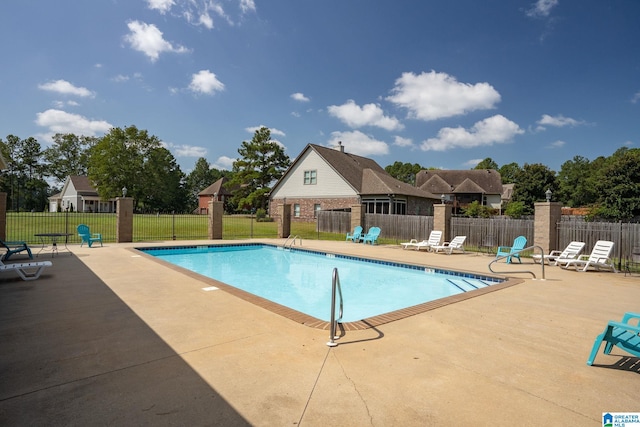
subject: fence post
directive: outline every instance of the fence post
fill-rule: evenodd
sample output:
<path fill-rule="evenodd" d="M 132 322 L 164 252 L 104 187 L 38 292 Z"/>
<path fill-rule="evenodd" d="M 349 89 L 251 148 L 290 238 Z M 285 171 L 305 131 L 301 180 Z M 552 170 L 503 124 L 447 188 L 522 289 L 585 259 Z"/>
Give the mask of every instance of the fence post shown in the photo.
<path fill-rule="evenodd" d="M 208 228 L 208 235 L 209 239 L 223 239 L 223 224 L 224 202 L 215 200 L 210 200 L 208 204 L 209 219 Z"/>
<path fill-rule="evenodd" d="M 534 240 L 533 244 L 541 247 L 546 255 L 554 250 L 558 250 L 557 243 L 558 239 L 557 237 L 558 229 L 557 225 L 561 218 L 561 203 L 557 202 L 540 202 L 534 204 L 535 209 L 534 226 Z"/>
<path fill-rule="evenodd" d="M 7 211 L 7 193 L 0 192 L 0 240 L 6 240 L 6 227 L 7 221 L 6 217 Z"/>
<path fill-rule="evenodd" d="M 284 203 L 279 205 L 278 206 L 278 238 L 286 238 L 290 236 L 291 222 L 291 205 Z"/>
<path fill-rule="evenodd" d="M 116 214 L 116 243 L 133 242 L 133 198 L 129 197 L 118 197 L 116 200 L 117 205 Z"/>
<path fill-rule="evenodd" d="M 450 233 L 451 226 L 452 206 L 447 204 L 435 204 L 434 206 L 433 229 L 442 231 L 444 240 L 449 242 L 451 238 Z"/>

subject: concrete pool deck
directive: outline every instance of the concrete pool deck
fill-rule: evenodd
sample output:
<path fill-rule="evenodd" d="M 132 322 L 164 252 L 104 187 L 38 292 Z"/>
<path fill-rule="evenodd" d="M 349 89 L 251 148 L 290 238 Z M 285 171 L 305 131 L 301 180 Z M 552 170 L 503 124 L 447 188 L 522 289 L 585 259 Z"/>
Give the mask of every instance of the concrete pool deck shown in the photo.
<path fill-rule="evenodd" d="M 520 273 L 512 276 L 524 279 L 520 284 L 365 330 L 345 332 L 334 349 L 327 346 L 328 332 L 303 325 L 219 290 L 202 290 L 210 284 L 132 252 L 134 246 L 154 246 L 147 244 L 111 244 L 92 248 L 71 246 L 72 255 L 60 253 L 38 281 L 24 282 L 11 272 L 0 275 L 0 425 L 173 425 L 338 426 L 511 425 L 602 425 L 601 412 L 640 412 L 640 360 L 614 348 L 611 355 L 597 354 L 594 367 L 585 365 L 594 339 L 609 319 L 619 319 L 625 311 L 640 311 L 640 278 L 604 272 L 579 273 L 548 266 L 545 282 Z M 403 250 L 398 246 L 366 246 L 354 243 L 304 240 L 302 247 L 487 274 L 491 256 L 475 254 L 446 255 Z M 178 242 L 168 245 L 206 244 L 212 241 Z M 525 265 L 539 276 L 540 266 Z M 501 272 L 519 268 L 500 264 Z M 282 244 L 282 240 L 250 240 Z"/>

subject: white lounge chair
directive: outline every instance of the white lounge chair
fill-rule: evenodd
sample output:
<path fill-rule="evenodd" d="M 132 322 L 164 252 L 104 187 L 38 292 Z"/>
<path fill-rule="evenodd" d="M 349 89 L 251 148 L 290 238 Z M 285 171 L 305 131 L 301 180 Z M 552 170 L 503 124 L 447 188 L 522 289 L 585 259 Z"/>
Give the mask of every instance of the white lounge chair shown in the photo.
<path fill-rule="evenodd" d="M 35 280 L 39 278 L 44 268 L 52 266 L 52 261 L 30 262 L 5 264 L 0 261 L 0 272 L 4 272 L 15 271 L 22 279 L 26 281 Z"/>
<path fill-rule="evenodd" d="M 441 245 L 432 246 L 432 248 L 436 253 L 441 251 L 441 249 L 444 253 L 451 254 L 454 250 L 458 250 L 464 253 L 465 251 L 463 245 L 466 239 L 466 236 L 456 236 L 449 242 L 445 242 Z"/>
<path fill-rule="evenodd" d="M 576 270 L 585 271 L 592 267 L 598 270 L 605 268 L 614 272 L 618 272 L 617 271 L 610 257 L 615 242 L 609 241 L 597 241 L 590 255 L 581 255 L 577 258 L 568 261 L 564 267 L 567 270 L 570 266 L 574 266 Z"/>
<path fill-rule="evenodd" d="M 415 239 L 411 239 L 411 242 L 405 242 L 400 244 L 403 245 L 403 249 L 414 248 L 412 249 L 419 250 L 425 248 L 430 251 L 432 247 L 439 245 L 442 237 L 442 231 L 432 230 L 430 234 L 429 239 L 419 242 Z"/>
<path fill-rule="evenodd" d="M 580 255 L 584 248 L 585 244 L 584 242 L 574 241 L 568 244 L 566 248 L 562 251 L 556 250 L 551 251 L 549 254 L 545 255 L 543 260 L 548 264 L 554 263 L 555 265 L 559 265 L 564 264 L 573 259 L 575 259 Z M 542 256 L 539 254 L 531 255 L 535 264 L 541 262 Z"/>

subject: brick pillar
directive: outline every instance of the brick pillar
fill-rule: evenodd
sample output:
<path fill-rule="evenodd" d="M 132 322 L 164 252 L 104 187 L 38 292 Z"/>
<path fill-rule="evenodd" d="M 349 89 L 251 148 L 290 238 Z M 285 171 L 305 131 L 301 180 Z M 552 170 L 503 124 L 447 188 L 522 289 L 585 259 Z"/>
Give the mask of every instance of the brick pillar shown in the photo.
<path fill-rule="evenodd" d="M 350 231 L 351 232 L 356 226 L 360 226 L 365 227 L 364 220 L 364 214 L 363 205 L 359 204 L 357 205 L 352 205 L 351 208 Z"/>
<path fill-rule="evenodd" d="M 223 239 L 223 224 L 224 204 L 222 201 L 218 201 L 210 200 L 208 204 L 208 215 L 209 219 L 208 226 L 208 235 L 209 239 Z"/>
<path fill-rule="evenodd" d="M 116 199 L 117 206 L 116 213 L 116 242 L 118 243 L 133 242 L 133 198 L 120 197 Z"/>
<path fill-rule="evenodd" d="M 534 245 L 541 247 L 546 255 L 553 250 L 558 250 L 557 243 L 557 224 L 561 218 L 561 203 L 557 202 L 540 202 L 534 204 L 535 208 L 534 229 Z"/>
<path fill-rule="evenodd" d="M 277 208 L 278 216 L 278 238 L 286 238 L 290 236 L 291 224 L 291 204 L 279 204 Z"/>
<path fill-rule="evenodd" d="M 442 231 L 444 241 L 450 241 L 451 238 L 450 233 L 450 227 L 452 211 L 452 206 L 445 204 L 434 204 L 434 224 L 433 229 L 435 230 Z"/>
<path fill-rule="evenodd" d="M 6 233 L 6 226 L 7 220 L 6 222 L 7 200 L 7 193 L 0 192 L 0 240 L 7 240 Z"/>

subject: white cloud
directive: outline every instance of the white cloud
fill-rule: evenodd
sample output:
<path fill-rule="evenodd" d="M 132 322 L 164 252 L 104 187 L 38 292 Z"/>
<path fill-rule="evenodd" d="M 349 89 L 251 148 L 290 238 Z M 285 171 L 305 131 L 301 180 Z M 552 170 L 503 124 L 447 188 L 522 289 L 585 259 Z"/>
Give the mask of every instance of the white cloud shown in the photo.
<path fill-rule="evenodd" d="M 150 9 L 159 11 L 161 14 L 165 14 L 166 12 L 170 11 L 171 7 L 175 5 L 174 1 L 172 0 L 147 0 L 148 8 Z"/>
<path fill-rule="evenodd" d="M 43 84 L 38 85 L 39 89 L 53 92 L 65 95 L 72 95 L 82 97 L 94 97 L 95 95 L 93 92 L 86 88 L 82 87 L 78 87 L 65 80 L 59 79 L 60 80 L 53 81 Z"/>
<path fill-rule="evenodd" d="M 636 93 L 635 93 L 631 100 L 631 102 L 635 104 L 636 103 L 640 100 L 640 91 Z"/>
<path fill-rule="evenodd" d="M 353 100 L 349 100 L 344 104 L 339 106 L 333 105 L 326 108 L 329 114 L 337 118 L 352 128 L 359 128 L 365 126 L 376 126 L 388 130 L 398 130 L 404 127 L 395 117 L 389 117 L 385 116 L 383 111 L 380 106 L 372 103 L 359 107 Z"/>
<path fill-rule="evenodd" d="M 475 168 L 483 159 L 472 159 L 465 162 L 464 165 L 471 168 Z"/>
<path fill-rule="evenodd" d="M 184 144 L 180 145 L 176 145 L 172 143 L 168 143 L 163 141 L 162 144 L 163 146 L 173 152 L 176 156 L 183 157 L 205 157 L 207 153 L 207 149 L 203 147 L 197 146 L 186 145 Z"/>
<path fill-rule="evenodd" d="M 202 70 L 197 73 L 193 74 L 191 82 L 189 85 L 189 89 L 193 92 L 199 94 L 212 94 L 217 91 L 221 91 L 225 88 L 224 84 L 219 81 L 216 77 L 216 75 L 208 70 Z"/>
<path fill-rule="evenodd" d="M 291 98 L 297 101 L 304 102 L 308 102 L 311 100 L 303 94 L 299 92 L 298 92 L 290 95 Z"/>
<path fill-rule="evenodd" d="M 213 167 L 220 170 L 231 170 L 233 165 L 233 164 L 237 159 L 232 158 L 225 156 L 220 156 L 215 162 L 212 166 Z"/>
<path fill-rule="evenodd" d="M 411 72 L 403 73 L 401 77 L 396 80 L 392 95 L 385 99 L 408 110 L 408 117 L 428 121 L 465 114 L 471 111 L 493 109 L 496 103 L 500 102 L 501 98 L 500 94 L 488 83 L 481 83 L 471 84 L 458 82 L 456 78 L 444 73 L 431 72 L 417 75 Z"/>
<path fill-rule="evenodd" d="M 566 143 L 567 142 L 560 140 L 558 140 L 550 144 L 550 147 L 553 148 L 559 148 L 563 147 Z"/>
<path fill-rule="evenodd" d="M 585 124 L 585 122 L 566 117 L 562 116 L 564 115 L 551 116 L 547 114 L 543 114 L 540 120 L 536 122 L 539 125 L 536 130 L 544 130 L 547 128 L 544 126 L 562 127 L 569 126 L 573 127 Z"/>
<path fill-rule="evenodd" d="M 50 109 L 37 114 L 36 124 L 47 128 L 51 134 L 62 133 L 72 133 L 77 135 L 90 136 L 94 136 L 108 132 L 113 126 L 108 122 L 101 120 L 91 120 L 77 114 L 68 113 L 64 111 L 55 109 Z"/>
<path fill-rule="evenodd" d="M 361 132 L 356 130 L 357 131 L 337 132 L 332 132 L 330 140 L 328 142 L 328 146 L 334 147 L 337 146 L 340 140 L 346 152 L 362 156 L 379 155 L 385 155 L 389 153 L 389 148 L 387 144 Z"/>
<path fill-rule="evenodd" d="M 393 145 L 399 146 L 402 147 L 413 147 L 414 145 L 413 140 L 409 138 L 399 137 L 401 136 L 395 136 Z"/>
<path fill-rule="evenodd" d="M 495 115 L 474 124 L 470 130 L 465 129 L 461 127 L 453 128 L 447 127 L 440 130 L 436 138 L 429 138 L 422 143 L 421 149 L 425 151 L 444 151 L 455 148 L 471 148 L 481 146 L 490 146 L 496 143 L 505 143 L 510 141 L 515 136 L 524 132 L 517 124 L 507 119 L 501 115 Z"/>
<path fill-rule="evenodd" d="M 268 128 L 270 130 L 270 134 L 272 137 L 276 135 L 284 137 L 286 136 L 285 132 L 282 131 L 275 128 L 272 128 L 268 126 L 262 125 L 258 125 L 260 126 L 249 127 L 245 128 L 246 131 L 252 134 L 253 134 L 258 130 L 264 127 Z"/>
<path fill-rule="evenodd" d="M 211 17 L 208 13 L 209 12 L 204 12 L 200 14 L 198 22 L 202 25 L 206 27 L 208 29 L 212 29 L 214 26 L 213 21 Z"/>
<path fill-rule="evenodd" d="M 137 21 L 130 21 L 127 25 L 130 31 L 124 38 L 130 45 L 132 49 L 142 52 L 146 55 L 154 62 L 158 59 L 160 54 L 166 52 L 183 53 L 190 52 L 187 48 L 179 45 L 175 46 L 163 38 L 163 34 L 155 25 L 142 22 Z"/>
<path fill-rule="evenodd" d="M 254 0 L 240 0 L 240 7 L 243 13 L 245 13 L 256 10 L 256 8 Z"/>
<path fill-rule="evenodd" d="M 526 15 L 533 18 L 542 18 L 550 16 L 551 11 L 554 7 L 558 5 L 559 0 L 537 0 L 530 9 L 526 11 Z"/>

